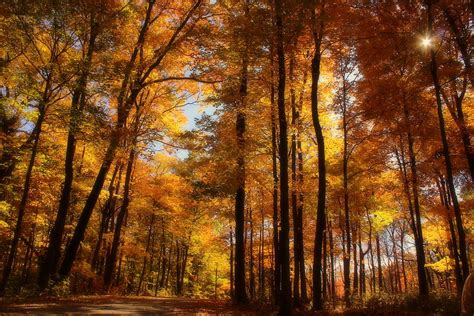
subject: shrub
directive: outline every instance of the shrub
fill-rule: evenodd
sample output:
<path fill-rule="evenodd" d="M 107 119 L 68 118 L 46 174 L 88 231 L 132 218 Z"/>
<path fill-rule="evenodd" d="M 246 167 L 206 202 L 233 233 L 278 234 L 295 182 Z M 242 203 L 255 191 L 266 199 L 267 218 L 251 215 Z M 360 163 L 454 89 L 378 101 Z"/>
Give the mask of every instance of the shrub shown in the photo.
<path fill-rule="evenodd" d="M 51 286 L 49 291 L 48 292 L 49 295 L 55 297 L 65 297 L 70 296 L 71 292 L 70 289 L 70 282 L 68 278 L 61 281 L 55 283 Z"/>
<path fill-rule="evenodd" d="M 392 311 L 419 312 L 424 314 L 449 315 L 456 315 L 460 313 L 459 299 L 458 297 L 444 293 L 431 293 L 427 298 L 420 297 L 417 293 L 409 292 L 410 293 L 399 294 L 379 293 L 375 293 L 369 296 L 364 299 L 364 306 L 366 309 L 375 313 L 380 313 L 383 311 L 391 312 Z"/>

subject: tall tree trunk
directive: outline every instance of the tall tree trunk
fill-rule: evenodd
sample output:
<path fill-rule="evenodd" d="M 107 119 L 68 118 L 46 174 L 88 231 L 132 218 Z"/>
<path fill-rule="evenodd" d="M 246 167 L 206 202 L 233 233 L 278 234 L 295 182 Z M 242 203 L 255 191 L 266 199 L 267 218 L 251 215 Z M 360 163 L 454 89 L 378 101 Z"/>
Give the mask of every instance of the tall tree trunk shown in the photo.
<path fill-rule="evenodd" d="M 249 275 L 250 273 L 249 287 L 250 297 L 252 301 L 255 299 L 255 272 L 254 265 L 255 267 L 254 260 L 254 230 L 253 215 L 253 211 L 252 207 L 249 207 L 249 213 L 250 231 L 249 236 L 250 234 L 249 253 Z"/>
<path fill-rule="evenodd" d="M 329 218 L 328 223 L 329 242 L 330 252 L 330 272 L 331 292 L 331 298 L 333 306 L 334 306 L 336 298 L 336 294 L 335 273 L 335 269 L 334 265 L 335 263 L 333 234 L 331 221 Z"/>
<path fill-rule="evenodd" d="M 0 284 L 0 296 L 3 296 L 11 273 L 14 260 L 17 252 L 18 244 L 22 234 L 22 227 L 28 201 L 34 165 L 38 151 L 39 142 L 43 124 L 45 117 L 46 106 L 44 103 L 39 106 L 39 115 L 36 123 L 34 132 L 35 132 L 33 144 L 29 161 L 27 166 L 21 199 L 18 210 L 18 215 L 7 259 L 3 269 L 3 278 Z"/>
<path fill-rule="evenodd" d="M 105 204 L 102 210 L 100 227 L 99 229 L 99 233 L 97 241 L 91 261 L 91 265 L 93 269 L 96 268 L 99 256 L 99 253 L 102 246 L 104 234 L 107 232 L 108 226 L 108 219 L 111 212 L 111 207 L 115 207 L 113 205 L 114 193 L 115 189 L 120 187 L 120 181 L 118 181 L 115 188 L 114 186 L 116 177 L 119 169 L 121 174 L 122 165 L 120 163 L 116 163 L 109 185 L 108 192 L 109 195 Z"/>
<path fill-rule="evenodd" d="M 380 293 L 383 289 L 384 288 L 383 283 L 383 276 L 381 260 L 381 259 L 380 238 L 378 233 L 375 234 L 376 244 L 377 263 L 378 281 L 378 287 Z"/>
<path fill-rule="evenodd" d="M 406 104 L 404 101 L 403 106 L 404 114 L 407 125 L 408 132 L 407 133 L 409 154 L 412 186 L 415 221 L 415 228 L 417 232 L 415 236 L 415 245 L 417 262 L 419 294 L 423 296 L 427 296 L 429 291 L 426 276 L 425 264 L 426 264 L 423 235 L 421 223 L 420 205 L 419 201 L 418 180 L 417 168 L 414 147 L 414 140 L 411 128 L 410 114 Z"/>
<path fill-rule="evenodd" d="M 39 274 L 38 284 L 41 290 L 47 287 L 50 277 L 56 273 L 60 258 L 61 248 L 61 244 L 69 206 L 74 175 L 74 157 L 76 149 L 76 134 L 78 130 L 85 104 L 86 96 L 86 89 L 91 66 L 92 58 L 95 48 L 95 43 L 98 33 L 98 28 L 93 17 L 91 17 L 90 28 L 90 36 L 86 55 L 83 61 L 81 73 L 77 81 L 75 89 L 73 93 L 69 119 L 70 120 L 68 133 L 65 163 L 65 176 L 61 193 L 58 210 L 54 224 L 49 236 L 49 242 L 47 250 L 39 269 Z"/>
<path fill-rule="evenodd" d="M 179 282 L 179 289 L 178 294 L 181 295 L 182 295 L 184 283 L 184 278 L 186 270 L 188 258 L 188 255 L 190 238 L 189 236 L 187 243 L 184 246 L 183 252 L 183 256 L 181 270 L 181 278 Z"/>
<path fill-rule="evenodd" d="M 119 130 L 115 130 L 113 134 L 102 164 L 91 191 L 87 199 L 72 237 L 66 249 L 63 261 L 58 274 L 63 278 L 67 277 L 69 274 L 83 238 L 95 205 L 97 201 L 101 191 L 111 164 L 112 164 L 115 154 L 115 152 L 118 147 L 120 139 L 121 129 Z"/>
<path fill-rule="evenodd" d="M 404 286 L 404 290 L 406 293 L 408 289 L 407 278 L 406 270 L 405 265 L 405 252 L 404 241 L 405 235 L 404 231 L 401 231 L 400 242 L 401 261 L 402 265 L 402 270 Z"/>
<path fill-rule="evenodd" d="M 439 122 L 440 134 L 443 147 L 443 153 L 445 162 L 448 188 L 450 192 L 453 205 L 459 240 L 459 245 L 460 259 L 462 264 L 463 278 L 463 283 L 469 274 L 469 262 L 467 254 L 466 238 L 462 216 L 454 184 L 452 166 L 449 147 L 446 132 L 441 96 L 441 87 L 438 76 L 438 68 L 436 58 L 436 54 L 434 48 L 430 46 L 430 70 L 436 97 L 437 109 Z M 432 13 L 431 0 L 426 0 L 428 15 L 428 34 L 433 34 L 433 18 Z"/>
<path fill-rule="evenodd" d="M 148 253 L 150 249 L 151 239 L 152 238 L 153 226 L 155 218 L 154 214 L 152 214 L 150 225 L 148 231 L 146 246 L 145 253 L 143 260 L 143 265 L 142 270 L 140 275 L 139 284 L 136 293 L 136 295 L 140 295 L 143 281 L 145 276 L 146 272 L 148 257 Z"/>
<path fill-rule="evenodd" d="M 312 62 L 312 76 L 311 99 L 312 120 L 316 136 L 318 151 L 318 196 L 314 252 L 313 271 L 313 310 L 323 310 L 323 302 L 321 282 L 322 255 L 323 235 L 325 229 L 326 217 L 325 213 L 326 203 L 326 175 L 325 152 L 324 138 L 322 129 L 319 118 L 318 107 L 318 86 L 320 74 L 321 54 L 321 48 L 323 36 L 324 23 L 323 14 L 324 16 L 324 1 L 319 5 L 323 6 L 316 22 L 316 17 L 315 8 L 313 8 L 311 16 L 313 31 L 313 37 L 315 50 Z M 320 25 L 315 25 L 317 21 Z"/>
<path fill-rule="evenodd" d="M 450 249 L 451 255 L 454 259 L 454 272 L 456 281 L 456 285 L 458 294 L 461 294 L 463 289 L 462 285 L 463 283 L 462 272 L 459 260 L 459 253 L 457 243 L 457 239 L 453 221 L 452 218 L 449 200 L 449 195 L 446 191 L 446 186 L 444 178 L 441 174 L 438 181 L 436 181 L 440 195 L 440 199 L 442 204 L 446 209 L 447 213 L 447 220 L 449 228 L 450 234 Z"/>
<path fill-rule="evenodd" d="M 300 136 L 302 128 L 301 124 L 300 115 L 301 111 L 298 111 L 298 119 L 297 123 L 298 127 L 297 141 L 298 159 L 298 179 L 297 184 L 299 189 L 298 196 L 298 208 L 297 212 L 298 220 L 298 227 L 297 231 L 298 239 L 297 238 L 299 256 L 299 260 L 300 268 L 299 266 L 300 279 L 301 291 L 300 289 L 301 301 L 304 304 L 308 302 L 308 297 L 307 292 L 305 264 L 304 255 L 303 220 L 304 204 L 303 181 L 303 156 Z"/>
<path fill-rule="evenodd" d="M 230 274 L 229 279 L 230 277 L 230 295 L 233 300 L 234 298 L 234 250 L 233 231 L 232 227 L 231 225 L 229 233 L 230 253 L 230 259 L 229 257 L 230 265 Z"/>
<path fill-rule="evenodd" d="M 180 261 L 182 256 L 181 255 L 181 251 L 182 249 L 179 241 L 177 239 L 176 242 L 176 258 L 175 265 L 176 271 L 175 294 L 178 295 L 179 295 L 179 281 L 181 277 L 181 266 Z"/>
<path fill-rule="evenodd" d="M 264 258 L 265 246 L 265 241 L 264 228 L 265 230 L 264 221 L 264 209 L 263 202 L 264 196 L 262 190 L 262 203 L 260 215 L 261 217 L 260 229 L 259 236 L 260 234 L 259 257 L 259 298 L 262 300 L 266 299 L 265 298 L 265 262 Z"/>
<path fill-rule="evenodd" d="M 304 256 L 304 244 L 303 231 L 304 225 L 303 221 L 304 205 L 304 196 L 303 187 L 304 183 L 303 164 L 303 156 L 301 136 L 303 132 L 303 129 L 301 115 L 303 108 L 304 97 L 307 78 L 307 70 L 305 70 L 303 76 L 296 114 L 296 133 L 297 167 L 297 186 L 298 192 L 297 223 L 298 221 L 297 232 L 298 238 L 297 238 L 299 257 L 299 262 L 300 266 L 299 270 L 300 274 L 300 284 L 301 288 L 300 292 L 301 302 L 304 304 L 308 303 L 306 276 L 306 271 Z"/>
<path fill-rule="evenodd" d="M 346 246 L 344 247 L 343 256 L 344 282 L 344 299 L 346 306 L 350 306 L 350 270 L 351 248 L 352 241 L 351 240 L 351 228 L 349 203 L 348 176 L 348 165 L 349 161 L 348 144 L 348 134 L 347 111 L 346 81 L 344 76 L 343 85 L 343 109 L 342 113 L 343 125 L 343 181 L 344 203 L 344 233 Z"/>
<path fill-rule="evenodd" d="M 328 289 L 327 282 L 328 284 L 327 271 L 327 265 L 328 267 L 327 260 L 328 259 L 327 252 L 327 231 L 324 231 L 323 242 L 323 253 L 322 280 L 322 288 L 323 296 L 324 300 L 328 301 Z"/>
<path fill-rule="evenodd" d="M 399 260 L 397 248 L 397 243 L 395 239 L 395 229 L 394 227 L 392 233 L 391 231 L 392 247 L 393 251 L 394 261 L 395 274 L 394 281 L 396 292 L 401 292 L 402 288 L 401 281 L 401 277 L 399 265 Z"/>
<path fill-rule="evenodd" d="M 21 287 L 27 284 L 29 280 L 30 272 L 32 261 L 33 253 L 35 252 L 34 245 L 35 241 L 36 231 L 37 224 L 35 222 L 32 227 L 31 231 L 29 235 L 27 247 L 27 251 L 25 255 L 25 260 L 22 275 Z"/>
<path fill-rule="evenodd" d="M 245 215 L 245 153 L 246 105 L 248 78 L 248 59 L 247 52 L 245 49 L 242 59 L 240 79 L 239 100 L 237 109 L 236 130 L 237 144 L 238 148 L 237 153 L 237 188 L 235 198 L 235 283 L 235 295 L 234 299 L 236 303 L 241 304 L 247 303 L 245 272 L 245 252 L 244 237 Z"/>
<path fill-rule="evenodd" d="M 413 207 L 412 198 L 410 192 L 410 187 L 407 174 L 405 157 L 403 141 L 400 134 L 400 154 L 397 149 L 395 152 L 396 158 L 403 183 L 404 193 L 406 198 L 409 211 L 410 219 L 409 223 L 415 239 L 417 239 L 418 230 L 417 229 L 415 217 Z"/>
<path fill-rule="evenodd" d="M 360 263 L 359 265 L 360 269 L 359 272 L 360 280 L 359 285 L 360 283 L 359 290 L 359 297 L 360 295 L 361 299 L 366 292 L 366 288 L 365 267 L 365 256 L 366 252 L 364 252 L 362 248 L 361 235 L 362 233 L 360 227 L 359 228 L 358 242 L 359 250 Z"/>
<path fill-rule="evenodd" d="M 279 315 L 288 315 L 292 314 L 291 297 L 290 266 L 289 249 L 289 205 L 288 192 L 289 188 L 288 169 L 288 151 L 287 124 L 285 106 L 285 90 L 286 80 L 284 42 L 283 33 L 283 12 L 281 0 L 275 0 L 275 20 L 277 47 L 278 65 L 278 101 L 279 134 L 280 178 L 280 219 L 281 227 L 279 241 L 279 248 L 281 271 L 281 281 L 280 304 Z"/>
<path fill-rule="evenodd" d="M 352 238 L 353 253 L 353 263 L 354 261 L 353 270 L 353 289 L 352 294 L 357 297 L 359 286 L 359 271 L 357 253 L 357 243 L 356 245 L 357 235 L 358 231 L 357 226 L 354 222 L 353 224 L 353 228 L 352 232 L 353 240 Z"/>
<path fill-rule="evenodd" d="M 104 287 L 105 291 L 109 291 L 112 284 L 113 277 L 116 261 L 120 240 L 122 227 L 124 222 L 125 217 L 128 210 L 128 206 L 130 202 L 130 190 L 132 174 L 134 164 L 135 160 L 135 152 L 136 138 L 132 143 L 129 156 L 128 158 L 127 167 L 124 185 L 123 199 L 121 207 L 119 212 L 117 216 L 111 249 L 109 256 L 107 258 L 104 273 Z"/>
<path fill-rule="evenodd" d="M 298 209 L 297 190 L 297 150 L 296 137 L 297 131 L 296 127 L 298 116 L 296 107 L 295 80 L 294 76 L 295 60 L 294 53 L 291 53 L 290 63 L 289 67 L 290 85 L 291 122 L 291 159 L 291 207 L 292 211 L 294 246 L 293 244 L 294 260 L 293 268 L 294 266 L 293 291 L 293 303 L 295 307 L 301 305 L 300 296 L 300 270 L 301 266 L 300 261 L 300 252 L 299 248 L 301 244 L 299 240 L 300 236 L 299 231 Z"/>
<path fill-rule="evenodd" d="M 279 232 L 278 201 L 278 191 L 279 181 L 278 176 L 277 153 L 278 150 L 277 145 L 277 124 L 276 113 L 275 92 L 273 63 L 274 57 L 274 49 L 272 43 L 271 48 L 270 60 L 271 66 L 271 90 L 270 94 L 271 100 L 271 118 L 272 140 L 272 163 L 273 185 L 272 199 L 273 219 L 273 238 L 274 260 L 273 290 L 275 304 L 277 303 L 280 296 L 281 283 L 280 280 L 281 272 L 279 248 Z"/>

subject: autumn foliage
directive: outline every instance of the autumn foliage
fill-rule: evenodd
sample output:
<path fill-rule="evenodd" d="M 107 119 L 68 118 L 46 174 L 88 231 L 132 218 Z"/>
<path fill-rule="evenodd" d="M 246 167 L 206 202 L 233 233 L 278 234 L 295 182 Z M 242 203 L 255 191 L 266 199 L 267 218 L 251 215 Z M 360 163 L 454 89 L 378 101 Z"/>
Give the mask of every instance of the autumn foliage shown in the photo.
<path fill-rule="evenodd" d="M 233 300 L 237 304 L 259 303 L 277 308 L 282 316 L 297 310 L 383 307 L 390 297 L 408 296 L 406 305 L 387 303 L 394 308 L 411 308 L 410 302 L 457 298 L 471 270 L 474 222 L 474 126 L 471 7 L 464 1 L 404 1 L 188 0 L 104 0 L 28 1 L 0 1 L 0 214 L 1 296 L 107 293 L 163 296 L 170 295 Z"/>

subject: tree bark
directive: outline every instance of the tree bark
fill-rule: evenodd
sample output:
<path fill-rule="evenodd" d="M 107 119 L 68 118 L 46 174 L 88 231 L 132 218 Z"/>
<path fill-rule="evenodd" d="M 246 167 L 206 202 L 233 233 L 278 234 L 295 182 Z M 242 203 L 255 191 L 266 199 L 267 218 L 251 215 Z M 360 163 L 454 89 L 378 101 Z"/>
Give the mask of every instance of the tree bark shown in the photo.
<path fill-rule="evenodd" d="M 322 7 L 319 16 L 319 26 L 316 25 L 316 17 L 315 8 L 313 8 L 311 17 L 313 28 L 313 36 L 315 51 L 312 62 L 312 76 L 311 99 L 312 120 L 316 136 L 318 151 L 318 196 L 316 226 L 314 251 L 313 270 L 313 310 L 323 310 L 322 286 L 321 282 L 322 254 L 323 234 L 325 229 L 326 217 L 325 213 L 326 203 L 326 175 L 325 152 L 324 138 L 322 129 L 319 118 L 318 107 L 318 86 L 320 74 L 321 54 L 321 48 L 323 36 L 324 23 L 322 18 L 325 4 L 323 0 L 321 4 Z"/>
<path fill-rule="evenodd" d="M 423 232 L 422 232 L 420 208 L 418 185 L 418 177 L 416 159 L 414 148 L 414 140 L 411 128 L 410 114 L 406 103 L 403 103 L 403 109 L 408 131 L 407 133 L 409 154 L 413 197 L 415 220 L 415 228 L 417 232 L 415 236 L 415 244 L 417 263 L 419 294 L 422 296 L 427 296 L 429 291 L 427 282 L 425 266 L 426 262 L 424 248 Z"/>
<path fill-rule="evenodd" d="M 17 252 L 18 244 L 22 234 L 22 227 L 27 205 L 28 204 L 29 192 L 31 184 L 33 170 L 37 154 L 42 127 L 45 117 L 46 105 L 42 103 L 39 108 L 39 115 L 35 127 L 35 132 L 33 144 L 29 161 L 27 166 L 21 199 L 18 210 L 18 216 L 6 263 L 3 269 L 3 278 L 0 284 L 0 296 L 3 296 L 11 274 L 14 260 Z"/>
<path fill-rule="evenodd" d="M 469 261 L 467 255 L 466 236 L 460 207 L 455 189 L 453 177 L 453 173 L 449 147 L 446 132 L 441 96 L 441 87 L 438 76 L 438 69 L 435 50 L 432 46 L 430 49 L 430 70 L 435 93 L 441 140 L 443 147 L 443 152 L 445 163 L 448 187 L 450 192 L 453 205 L 459 240 L 460 261 L 462 262 L 463 283 L 469 274 Z M 428 15 L 428 32 L 430 35 L 433 31 L 433 18 L 432 13 L 431 0 L 426 0 Z"/>
<path fill-rule="evenodd" d="M 446 186 L 444 178 L 442 175 L 439 175 L 439 181 L 436 181 L 440 195 L 440 200 L 442 204 L 446 209 L 447 213 L 447 220 L 449 228 L 450 234 L 450 251 L 455 263 L 454 266 L 455 267 L 454 272 L 456 281 L 457 293 L 461 295 L 463 287 L 462 288 L 463 283 L 462 272 L 459 260 L 459 253 L 457 243 L 457 239 L 451 212 L 451 206 L 449 202 L 449 195 L 446 191 Z"/>
<path fill-rule="evenodd" d="M 299 229 L 297 190 L 297 149 L 296 138 L 297 131 L 296 126 L 298 118 L 298 115 L 296 107 L 295 81 L 294 74 L 295 62 L 294 53 L 291 53 L 290 63 L 289 67 L 290 85 L 291 122 L 291 160 L 291 203 L 293 226 L 293 235 L 294 239 L 293 252 L 294 261 L 293 265 L 294 269 L 293 286 L 293 305 L 296 307 L 301 304 L 300 297 L 300 270 L 301 266 L 300 261 L 300 250 L 299 248 L 301 243 L 299 240 L 300 236 L 299 232 L 300 228 Z"/>
<path fill-rule="evenodd" d="M 289 202 L 288 195 L 289 191 L 288 166 L 288 151 L 287 124 L 285 106 L 285 87 L 286 83 L 285 58 L 283 32 L 283 12 L 281 0 L 275 0 L 275 27 L 277 44 L 278 70 L 278 98 L 277 103 L 278 107 L 279 131 L 280 181 L 280 223 L 281 227 L 279 239 L 279 248 L 281 271 L 281 281 L 280 302 L 279 315 L 288 315 L 292 314 L 290 271 L 289 244 Z"/>
<path fill-rule="evenodd" d="M 153 227 L 155 217 L 153 213 L 152 215 L 148 231 L 147 240 L 146 244 L 145 255 L 143 259 L 143 265 L 142 270 L 140 275 L 139 284 L 136 293 L 137 296 L 140 295 L 143 281 L 146 273 L 146 271 L 148 260 L 148 253 L 150 249 L 151 239 L 152 239 Z"/>
<path fill-rule="evenodd" d="M 86 89 L 91 66 L 92 58 L 95 48 L 95 43 L 98 33 L 98 28 L 93 18 L 91 18 L 90 29 L 90 36 L 86 55 L 83 62 L 83 68 L 76 84 L 76 87 L 73 93 L 69 119 L 70 119 L 67 142 L 65 164 L 65 176 L 61 193 L 58 210 L 54 224 L 49 236 L 49 242 L 47 250 L 39 269 L 39 275 L 38 284 L 41 290 L 47 287 L 50 277 L 56 274 L 58 264 L 59 264 L 61 249 L 61 244 L 69 206 L 74 176 L 74 157 L 76 149 L 76 134 L 78 130 L 85 104 L 86 94 Z"/>
<path fill-rule="evenodd" d="M 276 304 L 280 296 L 281 283 L 280 281 L 281 269 L 280 265 L 279 242 L 279 231 L 278 200 L 278 191 L 279 181 L 278 176 L 277 153 L 278 150 L 277 145 L 277 130 L 276 107 L 275 100 L 274 69 L 273 59 L 274 61 L 274 48 L 272 43 L 271 48 L 270 60 L 271 66 L 271 90 L 270 94 L 271 100 L 271 118 L 272 140 L 272 164 L 273 186 L 272 198 L 273 218 L 273 238 L 274 260 L 273 290 L 273 297 Z"/>
<path fill-rule="evenodd" d="M 135 153 L 136 138 L 131 145 L 130 153 L 128 159 L 124 185 L 123 201 L 119 212 L 117 216 L 111 249 L 109 256 L 107 258 L 104 273 L 104 287 L 105 291 L 109 291 L 112 284 L 113 277 L 119 245 L 120 242 L 121 232 L 125 217 L 128 210 L 128 206 L 130 202 L 130 190 L 132 174 L 133 169 L 134 165 L 136 152 Z"/>
<path fill-rule="evenodd" d="M 239 100 L 237 110 L 236 128 L 237 146 L 237 188 L 235 198 L 235 279 L 234 283 L 235 287 L 234 300 L 237 304 L 245 304 L 248 300 L 246 291 L 245 268 L 245 252 L 244 237 L 245 215 L 245 163 L 245 153 L 246 105 L 248 78 L 248 58 L 246 48 L 242 58 L 240 79 Z"/>
<path fill-rule="evenodd" d="M 377 264 L 378 280 L 378 284 L 379 292 L 380 292 L 384 289 L 383 282 L 383 276 L 381 260 L 380 240 L 379 234 L 377 233 L 375 234 L 376 244 Z"/>
<path fill-rule="evenodd" d="M 116 163 L 109 185 L 108 192 L 109 195 L 105 204 L 102 211 L 101 218 L 101 222 L 99 230 L 99 234 L 92 258 L 91 263 L 92 269 L 96 268 L 98 262 L 100 250 L 102 246 L 104 234 L 107 232 L 108 226 L 108 222 L 112 207 L 115 207 L 113 201 L 115 199 L 114 192 L 119 193 L 115 190 L 120 188 L 120 181 L 122 169 L 122 165 L 120 163 Z M 117 182 L 116 187 L 114 187 L 116 177 L 119 169 L 120 169 L 119 179 Z"/>
<path fill-rule="evenodd" d="M 230 277 L 229 275 L 230 281 L 230 295 L 233 300 L 234 298 L 234 251 L 234 245 L 232 227 L 231 225 L 229 233 L 230 253 L 230 260 L 229 258 L 230 264 Z"/>
<path fill-rule="evenodd" d="M 343 181 L 344 203 L 344 230 L 346 247 L 345 245 L 343 254 L 344 284 L 344 299 L 346 306 L 350 306 L 350 275 L 351 243 L 351 227 L 349 203 L 348 176 L 348 165 L 349 161 L 348 146 L 348 134 L 347 111 L 347 107 L 346 84 L 345 75 L 343 75 L 343 106 L 342 110 L 343 128 Z"/>
<path fill-rule="evenodd" d="M 251 206 L 249 209 L 249 215 L 250 229 L 249 236 L 250 234 L 249 253 L 249 272 L 250 276 L 249 283 L 249 287 L 250 297 L 252 301 L 255 299 L 255 289 L 256 285 L 255 284 L 254 253 L 254 232 L 253 213 L 253 209 Z"/>

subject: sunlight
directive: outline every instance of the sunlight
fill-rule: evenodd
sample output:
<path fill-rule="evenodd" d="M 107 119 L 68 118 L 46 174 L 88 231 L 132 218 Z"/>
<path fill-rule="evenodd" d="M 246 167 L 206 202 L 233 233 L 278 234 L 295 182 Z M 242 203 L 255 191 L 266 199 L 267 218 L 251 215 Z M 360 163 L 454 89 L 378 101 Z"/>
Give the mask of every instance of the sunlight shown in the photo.
<path fill-rule="evenodd" d="M 422 47 L 427 48 L 431 46 L 432 44 L 432 39 L 429 37 L 428 36 L 424 37 L 421 41 L 421 46 L 424 46 Z"/>

